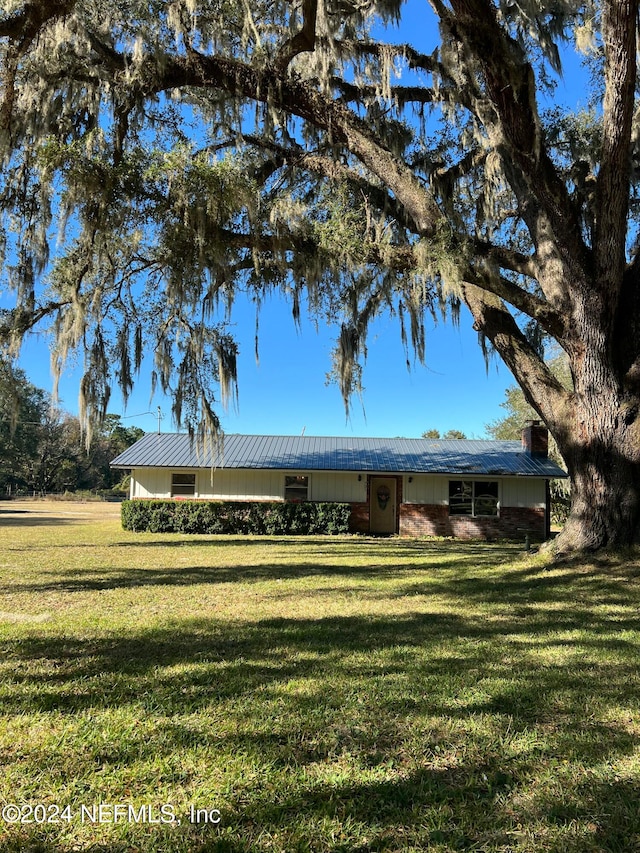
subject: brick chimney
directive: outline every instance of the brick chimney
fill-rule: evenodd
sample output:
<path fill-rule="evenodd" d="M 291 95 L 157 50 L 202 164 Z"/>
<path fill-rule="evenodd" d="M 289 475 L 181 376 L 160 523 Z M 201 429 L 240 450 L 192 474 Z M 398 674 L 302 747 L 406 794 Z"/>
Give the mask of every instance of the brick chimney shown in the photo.
<path fill-rule="evenodd" d="M 544 458 L 548 457 L 548 429 L 538 420 L 529 420 L 525 424 L 522 434 L 522 448 L 524 452 L 533 457 Z"/>

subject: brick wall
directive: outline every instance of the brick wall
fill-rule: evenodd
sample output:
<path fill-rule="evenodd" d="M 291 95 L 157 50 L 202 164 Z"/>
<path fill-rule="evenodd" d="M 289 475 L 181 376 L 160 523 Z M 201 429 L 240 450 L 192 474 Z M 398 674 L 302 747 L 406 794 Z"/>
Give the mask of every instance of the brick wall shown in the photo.
<path fill-rule="evenodd" d="M 527 533 L 536 538 L 544 539 L 546 535 L 545 524 L 545 509 L 539 508 L 500 507 L 500 517 L 472 517 L 459 515 L 449 516 L 449 505 L 406 504 L 398 503 L 398 531 L 401 536 L 444 536 L 465 539 L 485 539 L 489 540 L 503 538 L 523 539 Z M 370 510 L 368 502 L 351 503 L 350 528 L 352 532 L 368 534 L 370 530 Z M 401 498 L 401 480 L 398 489 L 398 498 Z"/>
<path fill-rule="evenodd" d="M 544 539 L 547 535 L 546 524 L 546 514 L 544 508 L 532 508 L 504 507 L 500 509 L 501 515 L 501 528 L 504 532 L 504 535 L 513 536 L 518 539 L 522 534 L 523 530 L 538 538 Z"/>
<path fill-rule="evenodd" d="M 370 512 L 368 503 L 351 503 L 351 514 L 349 522 L 349 527 L 352 533 L 364 533 L 368 534 L 370 531 Z"/>
<path fill-rule="evenodd" d="M 454 535 L 446 532 L 448 519 L 448 507 L 439 505 L 409 504 L 403 504 L 400 508 L 400 534 L 411 536 L 435 536 Z"/>
<path fill-rule="evenodd" d="M 400 508 L 400 535 L 413 536 L 449 536 L 463 539 L 468 538 L 494 539 L 503 538 L 523 538 L 526 532 L 538 538 L 545 538 L 545 511 L 541 508 L 519 508 L 505 507 L 501 508 L 499 517 L 489 517 L 449 516 L 449 506 L 439 505 L 402 504 Z"/>

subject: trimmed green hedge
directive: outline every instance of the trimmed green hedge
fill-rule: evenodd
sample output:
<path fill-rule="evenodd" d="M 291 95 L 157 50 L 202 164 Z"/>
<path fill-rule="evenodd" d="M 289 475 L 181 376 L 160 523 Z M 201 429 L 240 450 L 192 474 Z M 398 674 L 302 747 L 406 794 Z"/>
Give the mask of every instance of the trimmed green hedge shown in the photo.
<path fill-rule="evenodd" d="M 245 501 L 143 500 L 124 500 L 121 510 L 122 527 L 127 531 L 160 533 L 179 532 L 181 533 L 282 535 L 287 534 L 338 534 L 349 532 L 350 504 L 304 502 L 300 503 Z"/>

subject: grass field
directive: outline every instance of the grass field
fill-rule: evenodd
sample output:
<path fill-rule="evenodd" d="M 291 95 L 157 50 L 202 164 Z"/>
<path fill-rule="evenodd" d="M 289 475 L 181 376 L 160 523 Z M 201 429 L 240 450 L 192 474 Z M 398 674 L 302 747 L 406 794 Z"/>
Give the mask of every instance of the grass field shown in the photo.
<path fill-rule="evenodd" d="M 124 533 L 113 505 L 0 504 L 0 700 L 0 850 L 5 853 L 78 851 L 202 853 L 206 851 L 333 851 L 515 851 L 519 852 L 640 851 L 640 559 L 634 555 L 552 568 L 514 546 L 390 539 L 197 537 Z"/>

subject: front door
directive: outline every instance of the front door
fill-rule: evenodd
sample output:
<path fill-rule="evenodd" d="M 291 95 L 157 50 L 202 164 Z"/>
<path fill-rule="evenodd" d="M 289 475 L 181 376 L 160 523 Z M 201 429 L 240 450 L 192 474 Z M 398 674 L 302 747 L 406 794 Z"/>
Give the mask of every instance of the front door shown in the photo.
<path fill-rule="evenodd" d="M 396 533 L 396 504 L 397 484 L 395 478 L 383 477 L 372 477 L 370 481 L 370 529 L 371 533 L 392 534 Z"/>

